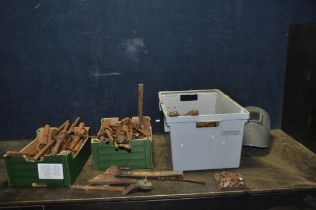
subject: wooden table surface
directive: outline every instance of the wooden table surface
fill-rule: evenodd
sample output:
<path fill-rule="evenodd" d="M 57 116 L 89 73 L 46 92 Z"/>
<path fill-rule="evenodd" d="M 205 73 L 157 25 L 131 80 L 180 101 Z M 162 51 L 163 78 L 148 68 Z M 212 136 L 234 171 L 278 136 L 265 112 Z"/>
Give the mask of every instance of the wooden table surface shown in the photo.
<path fill-rule="evenodd" d="M 242 151 L 241 164 L 240 168 L 236 169 L 220 170 L 212 170 L 185 172 L 184 174 L 186 178 L 206 181 L 207 185 L 201 185 L 177 181 L 163 181 L 153 180 L 154 189 L 149 192 L 133 192 L 129 195 L 123 196 L 119 192 L 107 191 L 89 191 L 67 188 L 10 188 L 8 185 L 4 161 L 0 159 L 0 207 L 37 206 L 42 209 L 44 205 L 73 204 L 95 203 L 140 201 L 149 201 L 189 199 L 213 198 L 223 196 L 240 196 L 252 194 L 267 194 L 283 192 L 315 192 L 316 188 L 316 155 L 281 130 L 272 130 L 272 146 L 268 149 L 263 149 L 244 147 Z M 153 135 L 153 152 L 154 170 L 171 170 L 170 145 L 170 140 L 168 135 Z M 249 189 L 245 190 L 220 191 L 214 178 L 214 174 L 222 171 L 239 172 L 245 179 Z M 88 184 L 88 180 L 98 174 L 93 168 L 92 158 L 90 157 L 81 173 L 74 184 Z M 1 141 L 0 146 L 2 155 L 6 150 L 19 149 L 29 142 L 27 141 Z"/>

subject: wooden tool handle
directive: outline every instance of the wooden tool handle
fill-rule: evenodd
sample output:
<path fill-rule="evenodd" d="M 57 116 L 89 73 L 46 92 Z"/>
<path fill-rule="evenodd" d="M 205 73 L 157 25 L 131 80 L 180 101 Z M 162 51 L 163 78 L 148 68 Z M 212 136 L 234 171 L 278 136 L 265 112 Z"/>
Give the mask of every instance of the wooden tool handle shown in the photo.
<path fill-rule="evenodd" d="M 138 84 L 138 112 L 139 122 L 142 127 L 143 124 L 143 100 L 144 88 L 144 84 Z"/>

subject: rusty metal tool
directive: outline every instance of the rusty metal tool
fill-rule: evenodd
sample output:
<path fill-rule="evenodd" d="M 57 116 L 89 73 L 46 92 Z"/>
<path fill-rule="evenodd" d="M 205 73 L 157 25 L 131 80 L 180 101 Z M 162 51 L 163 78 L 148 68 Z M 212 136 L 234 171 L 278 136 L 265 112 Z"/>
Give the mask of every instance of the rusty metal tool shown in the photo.
<path fill-rule="evenodd" d="M 164 178 L 168 177 L 177 178 L 183 178 L 183 172 L 181 171 L 138 171 L 122 170 L 118 170 L 116 174 L 117 177 L 125 177 L 132 178 L 130 177 L 137 178 L 160 178 L 158 177 Z"/>
<path fill-rule="evenodd" d="M 193 183 L 197 184 L 201 184 L 205 185 L 206 183 L 205 181 L 201 181 L 197 180 L 189 179 L 184 178 L 183 172 L 181 171 L 132 171 L 128 170 L 124 169 L 126 170 L 118 170 L 116 174 L 117 177 L 136 178 L 146 178 L 150 179 L 167 180 L 180 181 Z"/>
<path fill-rule="evenodd" d="M 195 116 L 199 115 L 199 111 L 194 109 L 192 110 L 191 110 L 188 112 L 184 114 L 182 114 L 180 115 L 178 111 L 174 110 L 176 111 L 169 111 L 168 114 L 169 117 L 173 117 L 184 116 Z"/>
<path fill-rule="evenodd" d="M 138 83 L 138 112 L 139 122 L 141 129 L 143 126 L 143 100 L 144 88 L 144 84 L 140 83 L 139 85 Z"/>
<path fill-rule="evenodd" d="M 69 120 L 65 121 L 67 122 L 64 126 L 62 130 L 61 130 L 59 134 L 57 134 L 54 138 L 56 142 L 52 150 L 51 151 L 51 155 L 53 155 L 53 156 L 57 154 L 59 150 L 62 143 L 66 141 L 67 136 L 67 132 L 69 124 Z"/>
<path fill-rule="evenodd" d="M 72 123 L 67 132 L 67 135 L 66 146 L 70 146 L 68 145 L 70 144 L 72 140 L 71 135 L 74 134 L 74 130 L 80 119 L 80 116 L 78 116 L 73 123 Z"/>
<path fill-rule="evenodd" d="M 124 124 L 128 124 L 130 122 L 130 118 L 128 117 L 124 117 L 126 118 L 121 119 L 121 124 L 123 125 Z"/>
<path fill-rule="evenodd" d="M 37 154 L 35 153 L 28 152 L 16 151 L 7 151 L 4 155 L 4 156 L 11 157 L 18 157 L 25 156 L 29 157 L 34 156 Z"/>
<path fill-rule="evenodd" d="M 52 137 L 56 134 L 55 130 L 50 129 L 49 132 L 48 140 L 48 144 L 45 145 L 33 158 L 33 160 L 36 160 L 40 158 L 46 153 L 48 152 L 50 147 L 55 144 L 55 139 L 54 141 Z"/>
<path fill-rule="evenodd" d="M 130 126 L 127 131 L 127 140 L 130 141 L 133 139 L 133 130 Z"/>
<path fill-rule="evenodd" d="M 102 190 L 116 191 L 123 192 L 125 189 L 125 187 L 121 186 L 116 186 L 100 185 L 72 185 L 71 188 L 73 189 L 90 190 L 100 190 L 104 191 Z"/>
<path fill-rule="evenodd" d="M 150 134 L 145 131 L 144 129 L 140 128 L 134 127 L 138 132 L 142 134 L 146 137 L 148 137 Z"/>
<path fill-rule="evenodd" d="M 89 190 L 98 190 L 105 191 L 103 190 L 112 191 L 118 191 L 122 193 L 122 195 L 125 195 L 131 192 L 132 190 L 136 189 L 140 189 L 143 191 L 148 191 L 154 188 L 150 181 L 139 180 L 136 184 L 131 184 L 126 187 L 124 186 L 103 185 L 72 185 L 71 187 L 72 189 Z"/>
<path fill-rule="evenodd" d="M 120 147 L 119 144 L 120 143 L 121 143 L 124 141 L 125 137 L 123 135 L 123 141 L 122 140 L 118 135 L 117 133 L 116 136 L 117 134 L 116 139 L 114 139 L 114 138 L 111 134 L 109 130 L 110 129 L 105 129 L 105 131 L 109 139 L 109 141 L 112 141 L 113 143 L 113 145 L 116 150 Z M 124 146 L 121 146 L 121 148 L 124 148 Z"/>
<path fill-rule="evenodd" d="M 109 136 L 108 135 L 107 133 L 106 135 L 106 131 L 107 129 L 110 136 L 112 132 L 113 134 L 113 130 L 109 125 L 105 125 L 105 124 L 103 121 L 97 135 L 97 138 L 99 138 L 101 142 L 102 141 L 108 142 L 111 140 L 107 137 L 106 139 L 105 135 Z"/>
<path fill-rule="evenodd" d="M 81 147 L 83 143 L 81 142 L 83 141 L 79 141 L 74 147 L 73 149 L 71 148 L 69 148 L 70 150 L 76 153 Z"/>
<path fill-rule="evenodd" d="M 149 191 L 153 189 L 153 184 L 145 178 L 146 179 L 138 180 L 135 184 L 131 184 L 122 191 L 122 195 L 125 195 L 129 193 L 135 189 L 139 189 L 143 191 Z"/>
<path fill-rule="evenodd" d="M 98 175 L 89 181 L 90 184 L 93 185 L 124 185 L 135 184 L 137 181 L 137 179 L 123 178 L 118 178 L 117 179 L 116 174 L 119 169 L 117 166 L 112 166 L 106 170 L 105 171 L 104 173 Z"/>
<path fill-rule="evenodd" d="M 48 139 L 50 127 L 50 125 L 46 124 L 43 129 L 41 133 L 39 134 L 38 138 L 38 142 L 39 142 L 36 147 L 38 152 L 39 151 L 44 147 L 44 146 L 48 144 Z"/>
<path fill-rule="evenodd" d="M 184 114 L 183 116 L 194 116 L 199 115 L 199 111 L 194 109 Z"/>
<path fill-rule="evenodd" d="M 80 116 L 78 116 L 73 123 L 72 123 L 67 132 L 68 135 L 70 135 L 74 133 L 74 129 L 78 123 L 80 119 Z"/>
<path fill-rule="evenodd" d="M 124 187 L 120 188 L 123 196 L 124 195 L 125 195 L 137 188 L 146 191 L 152 190 L 153 186 L 151 182 L 147 181 L 147 179 L 141 180 L 126 178 L 120 178 L 116 177 L 117 172 L 120 170 L 118 166 L 112 166 L 106 170 L 103 174 L 100 174 L 95 177 L 88 182 L 93 186 L 97 186 L 101 188 L 102 190 L 101 186 L 107 186 L 110 188 L 106 188 L 103 190 L 117 190 L 116 188 L 112 189 L 111 188 L 111 187 L 126 186 L 128 187 Z"/>
<path fill-rule="evenodd" d="M 78 127 L 77 131 L 75 131 L 74 137 L 71 143 L 71 144 L 70 148 L 75 149 L 76 146 L 80 140 L 86 133 L 87 132 L 85 128 L 84 129 L 85 124 L 82 122 L 81 122 Z"/>
<path fill-rule="evenodd" d="M 126 134 L 128 142 L 129 141 L 131 141 L 133 137 L 133 130 L 131 122 L 129 122 L 128 125 L 123 125 L 122 128 L 123 130 Z"/>
<path fill-rule="evenodd" d="M 50 140 L 52 141 L 48 141 L 50 142 L 42 148 L 33 158 L 33 160 L 38 160 L 42 155 L 48 151 L 48 150 L 55 142 L 54 140 Z"/>
<path fill-rule="evenodd" d="M 69 120 L 66 120 L 65 122 L 58 127 L 55 133 L 57 135 L 62 131 L 64 127 L 68 124 L 69 127 Z"/>

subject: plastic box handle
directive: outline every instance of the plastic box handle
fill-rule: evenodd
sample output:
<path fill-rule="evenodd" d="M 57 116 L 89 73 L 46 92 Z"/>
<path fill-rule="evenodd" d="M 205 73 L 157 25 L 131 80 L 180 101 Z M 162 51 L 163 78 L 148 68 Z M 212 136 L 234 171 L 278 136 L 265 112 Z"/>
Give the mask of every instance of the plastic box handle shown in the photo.
<path fill-rule="evenodd" d="M 215 127 L 219 127 L 220 123 L 219 121 L 205 121 L 201 122 L 196 122 L 196 128 L 206 128 Z"/>
<path fill-rule="evenodd" d="M 198 99 L 198 94 L 181 94 L 180 97 L 180 101 L 197 101 Z"/>

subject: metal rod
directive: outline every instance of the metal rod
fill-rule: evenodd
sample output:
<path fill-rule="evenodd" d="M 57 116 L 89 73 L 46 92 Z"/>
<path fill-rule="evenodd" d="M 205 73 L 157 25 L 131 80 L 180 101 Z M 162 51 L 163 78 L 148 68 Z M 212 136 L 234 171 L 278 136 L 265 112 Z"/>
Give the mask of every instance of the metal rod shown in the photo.
<path fill-rule="evenodd" d="M 143 126 L 143 100 L 144 88 L 144 84 L 140 83 L 139 85 L 138 83 L 138 114 L 140 126 Z"/>

